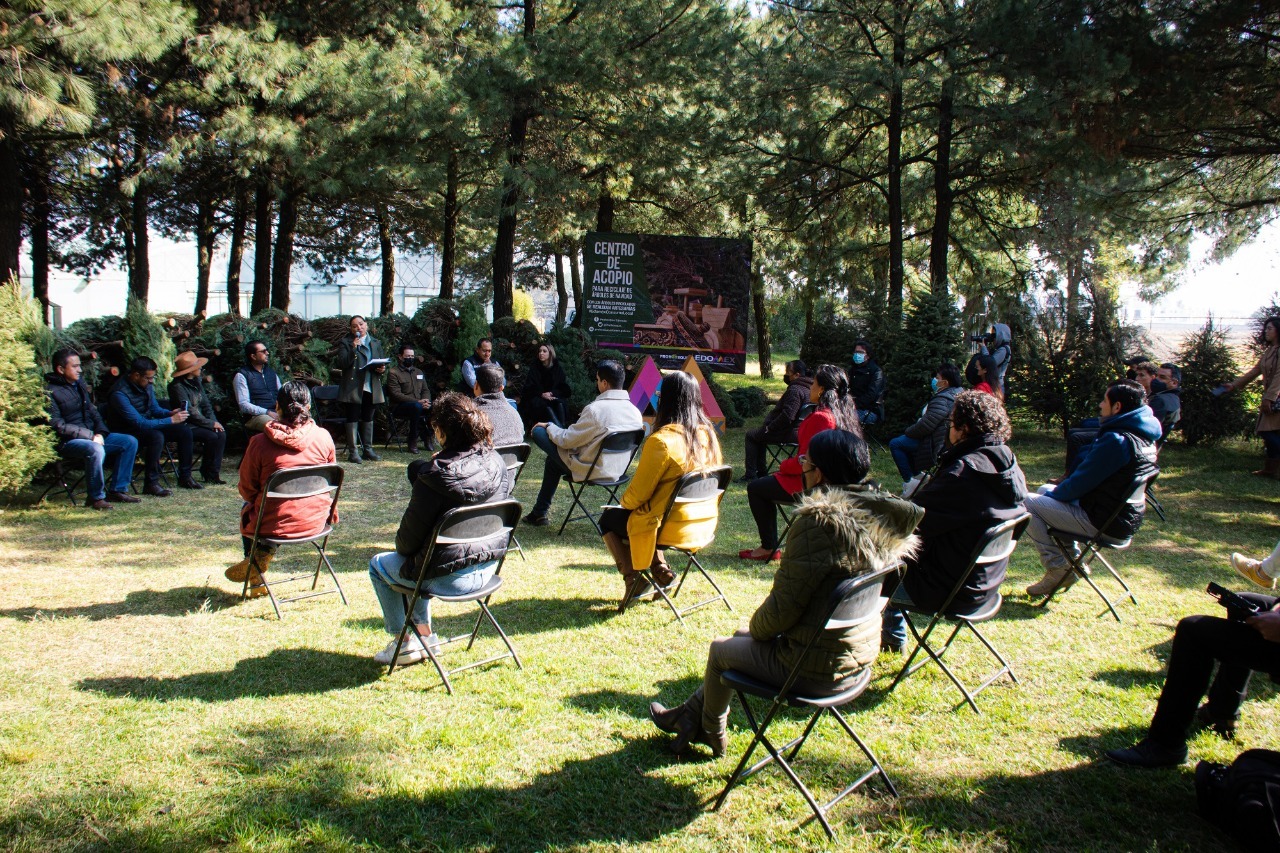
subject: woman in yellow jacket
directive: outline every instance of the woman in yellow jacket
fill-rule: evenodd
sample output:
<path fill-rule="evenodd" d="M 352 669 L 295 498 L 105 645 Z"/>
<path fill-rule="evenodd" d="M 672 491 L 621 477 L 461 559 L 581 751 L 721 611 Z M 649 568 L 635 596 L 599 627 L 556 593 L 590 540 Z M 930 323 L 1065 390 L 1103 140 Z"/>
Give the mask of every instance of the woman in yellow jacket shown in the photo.
<path fill-rule="evenodd" d="M 717 516 L 706 512 L 706 503 L 694 504 L 696 516 L 677 505 L 663 533 L 663 542 L 657 541 L 662 518 L 680 478 L 691 471 L 721 465 L 722 455 L 714 427 L 705 414 L 697 381 L 684 372 L 675 372 L 664 377 L 659 389 L 659 400 L 653 431 L 644 444 L 634 477 L 621 498 L 621 507 L 607 508 L 600 517 L 603 539 L 625 581 L 623 604 L 646 591 L 646 582 L 634 566 L 649 566 L 655 581 L 665 587 L 676 579 L 659 550 L 659 545 L 698 548 L 709 542 L 715 531 Z"/>

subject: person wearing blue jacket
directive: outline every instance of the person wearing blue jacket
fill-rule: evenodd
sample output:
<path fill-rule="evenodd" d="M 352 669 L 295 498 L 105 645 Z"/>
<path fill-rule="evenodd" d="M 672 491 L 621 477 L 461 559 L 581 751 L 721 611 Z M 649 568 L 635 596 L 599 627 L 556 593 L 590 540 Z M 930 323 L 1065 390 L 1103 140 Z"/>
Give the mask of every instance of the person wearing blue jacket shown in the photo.
<path fill-rule="evenodd" d="M 1068 561 L 1047 534 L 1050 529 L 1093 537 L 1121 505 L 1125 506 L 1104 533 L 1109 540 L 1122 541 L 1133 537 L 1142 521 L 1145 500 L 1129 501 L 1139 481 L 1156 471 L 1157 442 L 1163 429 L 1146 403 L 1143 387 L 1130 379 L 1111 383 L 1099 404 L 1100 424 L 1098 437 L 1078 455 L 1074 467 L 1059 484 L 1042 486 L 1036 495 L 1026 497 L 1025 507 L 1032 517 L 1026 533 L 1036 546 L 1045 572 L 1044 578 L 1026 589 L 1029 597 L 1045 596 L 1060 588 L 1067 589 L 1075 580 Z"/>
<path fill-rule="evenodd" d="M 158 497 L 167 497 L 172 493 L 160 484 L 160 461 L 165 444 L 171 441 L 176 444 L 178 455 L 178 486 L 190 489 L 202 489 L 201 485 L 192 477 L 193 455 L 192 433 L 186 422 L 189 414 L 181 408 L 166 410 L 158 404 L 153 388 L 157 366 L 152 359 L 143 356 L 133 359 L 128 374 L 116 382 L 108 396 L 108 419 L 113 430 L 133 435 L 145 460 L 145 478 L 144 493 Z"/>

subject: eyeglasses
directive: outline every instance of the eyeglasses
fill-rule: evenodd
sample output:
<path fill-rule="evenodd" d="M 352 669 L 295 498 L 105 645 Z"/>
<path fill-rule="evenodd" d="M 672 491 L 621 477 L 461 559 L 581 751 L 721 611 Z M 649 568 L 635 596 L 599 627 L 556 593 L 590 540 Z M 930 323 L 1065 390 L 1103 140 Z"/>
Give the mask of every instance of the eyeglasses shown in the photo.
<path fill-rule="evenodd" d="M 816 466 L 813 465 L 807 455 L 799 455 L 797 458 L 802 470 L 807 471 L 815 470 Z"/>

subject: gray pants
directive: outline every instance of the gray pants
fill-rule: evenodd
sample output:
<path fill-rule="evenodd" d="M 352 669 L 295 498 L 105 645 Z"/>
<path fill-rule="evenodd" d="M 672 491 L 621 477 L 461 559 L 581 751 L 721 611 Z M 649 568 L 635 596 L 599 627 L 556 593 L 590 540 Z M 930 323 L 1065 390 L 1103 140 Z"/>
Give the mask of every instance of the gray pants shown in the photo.
<path fill-rule="evenodd" d="M 1084 510 L 1076 504 L 1059 501 L 1043 493 L 1052 486 L 1041 486 L 1036 495 L 1029 495 L 1025 501 L 1025 507 L 1031 517 L 1026 533 L 1036 546 L 1043 567 L 1048 571 L 1060 571 L 1068 568 L 1069 563 L 1050 538 L 1047 531 L 1051 528 L 1065 532 L 1078 533 L 1091 537 L 1098 532 Z M 1075 556 L 1079 558 L 1079 546 L 1072 543 L 1071 547 Z"/>
<path fill-rule="evenodd" d="M 688 699 L 693 713 L 701 713 L 703 729 L 710 734 L 724 733 L 730 702 L 735 691 L 721 682 L 720 677 L 724 671 L 731 669 L 745 673 L 769 684 L 781 687 L 790 673 L 790 667 L 779 661 L 776 642 L 761 642 L 753 639 L 747 630 L 741 630 L 730 637 L 717 638 L 711 642 L 703 685 Z M 799 678 L 793 690 L 812 696 L 825 696 L 840 692 L 846 685 L 846 680 L 820 683 Z"/>

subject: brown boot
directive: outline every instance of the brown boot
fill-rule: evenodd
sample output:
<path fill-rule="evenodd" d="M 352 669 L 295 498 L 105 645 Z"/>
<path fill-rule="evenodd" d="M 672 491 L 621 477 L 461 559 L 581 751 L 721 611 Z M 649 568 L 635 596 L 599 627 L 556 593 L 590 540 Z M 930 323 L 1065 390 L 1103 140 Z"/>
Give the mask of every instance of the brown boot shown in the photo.
<path fill-rule="evenodd" d="M 727 734 L 723 731 L 716 733 L 709 733 L 704 729 L 700 712 L 696 712 L 687 701 L 684 705 L 666 712 L 671 715 L 680 712 L 679 716 L 674 716 L 669 720 L 677 737 L 669 746 L 670 751 L 677 755 L 684 755 L 692 743 L 700 743 L 709 747 L 714 757 L 722 757 L 727 747 Z M 658 727 L 663 728 L 663 721 L 659 722 L 659 716 L 654 713 L 654 703 L 651 707 L 651 716 Z"/>
<path fill-rule="evenodd" d="M 225 578 L 234 582 L 243 583 L 249 571 L 249 558 L 247 557 L 240 562 L 229 567 L 224 573 Z M 266 572 L 275 552 L 258 551 L 254 561 L 259 572 Z"/>
<path fill-rule="evenodd" d="M 676 580 L 676 576 L 665 560 L 665 556 L 661 550 L 656 550 L 650 569 L 650 573 L 656 585 L 664 589 L 669 588 Z"/>
<path fill-rule="evenodd" d="M 251 599 L 266 596 L 268 591 L 261 574 L 254 570 L 250 575 L 249 580 L 250 582 L 247 596 Z"/>
<path fill-rule="evenodd" d="M 639 597 L 652 588 L 641 573 L 634 570 L 631 555 L 629 543 L 613 532 L 603 533 L 602 538 L 624 580 L 624 593 L 618 608 L 618 612 L 623 612 L 632 599 Z"/>
<path fill-rule="evenodd" d="M 651 719 L 660 730 L 672 734 L 678 734 L 681 730 L 681 722 L 689 714 L 688 702 L 669 709 L 657 702 L 652 702 L 649 711 Z"/>

